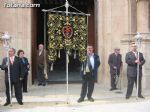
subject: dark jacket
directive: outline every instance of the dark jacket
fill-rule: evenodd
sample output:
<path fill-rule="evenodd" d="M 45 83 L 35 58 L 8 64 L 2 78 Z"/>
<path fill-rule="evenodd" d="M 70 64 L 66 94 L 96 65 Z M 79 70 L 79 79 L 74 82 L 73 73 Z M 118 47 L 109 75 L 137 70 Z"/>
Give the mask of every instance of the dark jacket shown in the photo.
<path fill-rule="evenodd" d="M 39 49 L 37 52 L 37 69 L 44 69 L 44 49 L 42 52 L 40 56 L 39 55 Z"/>
<path fill-rule="evenodd" d="M 23 66 L 20 58 L 16 56 L 15 56 L 13 64 L 14 65 L 10 64 L 10 78 L 12 82 L 16 82 L 20 80 L 20 78 L 23 78 L 24 77 L 23 72 Z M 2 66 L 1 69 L 5 71 L 5 81 L 9 82 L 8 81 L 8 71 L 7 58 L 4 58 L 2 62 Z M 10 63 L 10 60 L 9 61 Z"/>
<path fill-rule="evenodd" d="M 21 59 L 23 66 L 23 73 L 24 75 L 28 75 L 29 67 L 28 69 L 29 62 L 28 64 L 28 59 L 25 57 L 21 58 Z"/>
<path fill-rule="evenodd" d="M 122 65 L 122 58 L 121 54 L 118 54 L 116 57 L 115 53 L 113 53 L 109 55 L 108 63 L 110 67 L 110 74 L 116 74 L 116 69 L 114 69 L 114 66 L 118 67 L 117 68 L 117 75 L 121 74 L 120 73 L 120 69 Z"/>
<path fill-rule="evenodd" d="M 100 64 L 100 60 L 98 55 L 94 54 L 93 57 L 94 55 L 94 69 L 93 69 L 89 66 L 88 65 L 90 72 L 90 74 L 94 75 L 92 76 L 97 76 L 97 71 Z M 87 60 L 82 63 L 81 74 L 82 76 L 86 74 L 84 74 L 86 68 L 87 62 Z"/>
<path fill-rule="evenodd" d="M 132 52 L 128 52 L 126 55 L 126 56 L 125 60 L 128 65 L 127 68 L 127 76 L 130 77 L 136 77 L 137 75 L 137 64 L 135 62 L 136 58 L 134 53 L 131 51 Z M 142 76 L 142 66 L 145 62 L 145 60 L 142 53 L 139 53 L 139 60 L 141 63 L 141 65 L 139 67 L 139 76 Z"/>

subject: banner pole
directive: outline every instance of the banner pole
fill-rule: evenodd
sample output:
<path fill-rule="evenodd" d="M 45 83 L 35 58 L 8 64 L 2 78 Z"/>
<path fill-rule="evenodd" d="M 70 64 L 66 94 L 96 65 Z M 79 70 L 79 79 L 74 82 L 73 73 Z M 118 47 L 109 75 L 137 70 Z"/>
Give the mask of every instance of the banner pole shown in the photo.
<path fill-rule="evenodd" d="M 88 24 L 89 20 L 88 19 L 89 15 L 87 15 L 87 45 L 88 43 Z M 87 47 L 87 46 L 86 45 L 86 47 Z"/>
<path fill-rule="evenodd" d="M 67 99 L 67 104 L 69 104 L 69 91 L 68 78 L 68 70 L 69 58 L 68 53 L 69 55 L 69 51 L 67 49 L 66 54 L 66 93 L 67 97 L 66 101 Z"/>
<path fill-rule="evenodd" d="M 47 58 L 46 54 L 47 56 L 46 49 L 46 12 L 44 12 L 44 77 L 46 81 L 48 79 L 47 68 L 47 62 L 45 61 L 47 60 L 46 56 Z"/>
<path fill-rule="evenodd" d="M 138 52 L 137 56 L 137 60 L 139 61 L 139 53 L 141 52 L 139 52 L 141 45 L 142 37 L 138 31 L 137 33 L 134 38 L 135 38 L 135 43 L 137 47 L 137 54 Z M 136 84 L 137 87 L 136 98 L 138 101 L 138 96 L 139 94 L 138 95 L 139 91 L 139 74 L 140 76 L 139 72 L 140 68 L 138 67 L 140 67 L 139 63 L 137 63 L 137 86 Z"/>
<path fill-rule="evenodd" d="M 8 76 L 9 88 L 9 92 L 10 102 L 10 106 L 12 106 L 12 93 L 11 86 L 10 73 L 10 66 L 9 55 L 8 51 L 9 53 L 9 46 L 7 49 L 7 57 L 8 69 Z"/>

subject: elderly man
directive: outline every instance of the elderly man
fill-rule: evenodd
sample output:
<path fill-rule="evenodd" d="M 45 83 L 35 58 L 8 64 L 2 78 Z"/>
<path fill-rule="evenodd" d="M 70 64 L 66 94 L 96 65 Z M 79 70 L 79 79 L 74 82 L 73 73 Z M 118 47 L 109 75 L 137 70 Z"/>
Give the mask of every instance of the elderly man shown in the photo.
<path fill-rule="evenodd" d="M 131 46 L 131 51 L 126 54 L 126 56 L 125 60 L 128 66 L 127 67 L 127 74 L 128 84 L 127 88 L 126 99 L 129 99 L 132 93 L 133 88 L 134 84 L 134 81 L 137 86 L 137 67 L 139 63 L 139 79 L 138 88 L 139 86 L 138 91 L 138 97 L 140 98 L 144 98 L 141 93 L 141 89 L 142 73 L 142 66 L 144 65 L 145 61 L 145 60 L 142 53 L 139 52 L 139 57 L 138 59 L 138 54 L 137 47 L 133 42 Z"/>
<path fill-rule="evenodd" d="M 20 58 L 16 56 L 15 55 L 15 50 L 14 48 L 10 48 L 8 52 L 9 52 L 9 61 L 10 65 L 9 63 L 10 73 L 10 78 L 11 86 L 14 86 L 15 92 L 15 96 L 17 100 L 20 105 L 23 105 L 22 98 L 21 82 L 21 81 L 23 78 L 24 77 L 23 72 L 23 66 Z M 7 57 L 5 57 L 2 62 L 2 64 L 1 69 L 5 71 L 5 77 L 6 93 L 6 98 L 7 96 L 6 103 L 3 105 L 5 106 L 9 105 L 11 100 L 10 95 L 9 88 L 10 90 L 9 86 L 8 73 L 8 61 Z"/>
<path fill-rule="evenodd" d="M 110 91 L 117 89 L 116 86 L 116 79 L 117 81 L 116 76 L 117 78 L 120 74 L 120 70 L 122 65 L 122 57 L 120 53 L 120 49 L 119 48 L 115 48 L 114 51 L 114 53 L 110 54 L 108 61 L 109 67 L 110 65 L 110 70 L 111 82 L 111 86 Z"/>
<path fill-rule="evenodd" d="M 46 82 L 44 72 L 44 48 L 43 44 L 39 44 L 38 46 L 37 59 L 37 76 L 38 82 L 38 86 L 42 86 L 40 85 L 45 86 L 46 84 Z"/>

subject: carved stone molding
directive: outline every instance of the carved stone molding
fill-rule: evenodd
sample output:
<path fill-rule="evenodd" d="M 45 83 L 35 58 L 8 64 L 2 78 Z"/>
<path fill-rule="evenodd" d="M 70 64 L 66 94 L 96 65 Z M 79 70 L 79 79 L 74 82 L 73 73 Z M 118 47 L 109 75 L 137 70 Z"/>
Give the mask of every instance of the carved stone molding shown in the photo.
<path fill-rule="evenodd" d="M 135 41 L 134 36 L 133 35 L 129 37 L 128 35 L 125 35 L 124 38 L 121 39 L 121 43 L 123 44 L 127 44 Z M 150 34 L 142 34 L 142 42 L 145 43 L 150 43 Z"/>
<path fill-rule="evenodd" d="M 136 0 L 137 2 L 142 1 L 146 1 L 150 2 L 149 0 Z"/>

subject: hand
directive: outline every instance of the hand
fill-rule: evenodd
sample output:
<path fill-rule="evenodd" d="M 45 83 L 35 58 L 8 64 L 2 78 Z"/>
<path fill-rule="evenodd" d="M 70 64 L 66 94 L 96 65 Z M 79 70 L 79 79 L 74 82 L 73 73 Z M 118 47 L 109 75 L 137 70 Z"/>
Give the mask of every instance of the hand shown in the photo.
<path fill-rule="evenodd" d="M 24 78 L 20 78 L 21 82 L 23 79 Z"/>
<path fill-rule="evenodd" d="M 117 67 L 115 66 L 112 68 L 117 69 Z"/>
<path fill-rule="evenodd" d="M 30 67 L 30 65 L 27 65 L 28 70 Z"/>
<path fill-rule="evenodd" d="M 135 60 L 135 63 L 140 64 L 142 63 L 138 60 Z"/>

